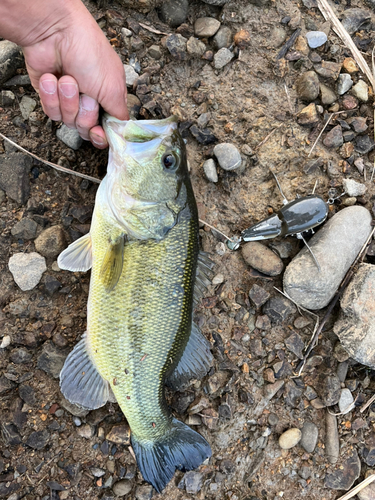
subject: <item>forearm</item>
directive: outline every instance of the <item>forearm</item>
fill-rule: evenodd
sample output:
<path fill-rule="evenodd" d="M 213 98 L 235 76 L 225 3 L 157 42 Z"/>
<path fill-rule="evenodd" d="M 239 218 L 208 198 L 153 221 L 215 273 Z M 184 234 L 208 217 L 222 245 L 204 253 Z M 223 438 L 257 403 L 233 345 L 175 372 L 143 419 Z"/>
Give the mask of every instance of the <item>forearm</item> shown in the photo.
<path fill-rule="evenodd" d="M 80 0 L 0 0 L 0 36 L 16 43 L 21 46 L 26 46 L 34 44 L 55 33 L 67 29 L 73 18 L 85 14 L 89 14 Z"/>

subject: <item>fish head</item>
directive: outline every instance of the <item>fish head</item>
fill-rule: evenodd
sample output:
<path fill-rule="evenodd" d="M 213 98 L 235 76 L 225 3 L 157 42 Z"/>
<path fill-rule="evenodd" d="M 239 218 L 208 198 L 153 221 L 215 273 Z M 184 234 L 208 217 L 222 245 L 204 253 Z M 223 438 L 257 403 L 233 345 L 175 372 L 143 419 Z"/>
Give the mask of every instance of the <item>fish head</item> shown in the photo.
<path fill-rule="evenodd" d="M 161 120 L 121 121 L 106 114 L 103 120 L 103 125 L 109 144 L 109 159 L 107 171 L 107 180 L 108 190 L 107 197 L 111 210 L 118 222 L 126 228 L 126 232 L 136 238 L 145 239 L 149 237 L 161 238 L 176 222 L 179 211 L 187 204 L 187 191 L 191 189 L 187 165 L 185 144 L 178 130 L 176 117 L 172 117 Z"/>
<path fill-rule="evenodd" d="M 134 199 L 146 202 L 168 202 L 177 198 L 183 178 L 187 175 L 186 153 L 185 144 L 178 131 L 176 118 L 172 117 L 162 120 L 121 121 L 106 114 L 102 122 L 106 133 L 110 148 L 109 153 L 108 174 L 116 177 L 116 183 L 121 185 L 121 191 Z"/>

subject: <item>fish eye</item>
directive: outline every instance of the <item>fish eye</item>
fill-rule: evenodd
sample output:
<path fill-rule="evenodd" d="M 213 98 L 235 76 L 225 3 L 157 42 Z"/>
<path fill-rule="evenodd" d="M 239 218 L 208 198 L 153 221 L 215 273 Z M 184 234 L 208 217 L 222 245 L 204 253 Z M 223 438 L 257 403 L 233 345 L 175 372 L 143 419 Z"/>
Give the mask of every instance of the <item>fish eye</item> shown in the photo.
<path fill-rule="evenodd" d="M 171 153 L 167 153 L 169 154 L 165 154 L 162 159 L 162 164 L 165 170 L 172 171 L 173 171 L 177 168 L 178 164 L 178 163 L 175 156 Z"/>

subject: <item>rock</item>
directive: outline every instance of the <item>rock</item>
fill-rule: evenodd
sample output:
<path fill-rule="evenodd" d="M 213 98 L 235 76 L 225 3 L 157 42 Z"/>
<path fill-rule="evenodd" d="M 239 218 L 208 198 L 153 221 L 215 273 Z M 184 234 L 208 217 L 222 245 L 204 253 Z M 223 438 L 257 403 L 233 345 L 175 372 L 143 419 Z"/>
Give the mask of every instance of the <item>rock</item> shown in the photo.
<path fill-rule="evenodd" d="M 228 171 L 234 170 L 240 167 L 242 161 L 240 153 L 236 146 L 232 144 L 228 143 L 222 143 L 215 146 L 213 150 L 213 154 L 215 155 L 218 161 L 220 167 Z"/>
<path fill-rule="evenodd" d="M 13 92 L 11 91 L 2 90 L 0 93 L 0 106 L 5 107 L 9 107 L 13 106 L 14 103 L 16 98 Z"/>
<path fill-rule="evenodd" d="M 47 268 L 45 258 L 35 252 L 29 253 L 31 254 L 21 253 L 14 254 L 9 260 L 8 265 L 9 269 L 13 276 L 14 280 L 21 290 L 25 291 L 27 290 L 31 290 L 37 286 L 43 274 Z"/>
<path fill-rule="evenodd" d="M 341 342 L 337 342 L 334 349 L 334 357 L 341 363 L 347 361 L 349 358 L 350 357 L 348 353 L 342 346 L 340 343 Z"/>
<path fill-rule="evenodd" d="M 172 57 L 177 60 L 180 61 L 186 60 L 187 56 L 187 39 L 182 36 L 183 35 L 177 34 L 168 35 L 166 42 L 166 46 Z"/>
<path fill-rule="evenodd" d="M 342 129 L 340 125 L 336 125 L 336 126 L 332 128 L 332 130 L 327 133 L 323 141 L 323 143 L 326 147 L 331 148 L 336 148 L 342 146 L 343 142 L 343 140 Z"/>
<path fill-rule="evenodd" d="M 327 41 L 327 36 L 324 32 L 320 31 L 311 31 L 306 33 L 306 37 L 309 47 L 314 49 L 320 47 L 326 43 Z"/>
<path fill-rule="evenodd" d="M 339 469 L 336 470 L 332 473 L 327 473 L 325 477 L 325 487 L 330 488 L 336 490 L 343 490 L 347 491 L 351 488 L 355 481 L 360 475 L 361 469 L 361 465 L 360 460 L 356 451 L 353 451 L 351 456 L 344 460 L 342 462 Z"/>
<path fill-rule="evenodd" d="M 11 341 L 11 337 L 9 335 L 5 335 L 2 339 L 0 346 L 0 349 L 4 349 L 10 345 Z"/>
<path fill-rule="evenodd" d="M 202 17 L 204 18 L 199 18 L 195 21 L 194 28 L 195 35 L 200 38 L 207 38 L 211 37 L 215 35 L 219 29 L 221 25 L 219 21 L 213 18 L 209 17 Z"/>
<path fill-rule="evenodd" d="M 309 421 L 305 421 L 302 430 L 302 435 L 301 439 L 300 444 L 308 453 L 313 453 L 317 443 L 319 431 L 317 426 L 313 423 Z"/>
<path fill-rule="evenodd" d="M 186 44 L 187 51 L 190 55 L 200 57 L 205 53 L 206 49 L 206 45 L 195 37 L 190 37 Z"/>
<path fill-rule="evenodd" d="M 331 464 L 335 464 L 338 459 L 340 451 L 339 437 L 338 432 L 337 421 L 336 416 L 331 414 L 327 411 L 326 416 L 325 451 L 328 459 Z"/>
<path fill-rule="evenodd" d="M 229 0 L 202 0 L 207 4 L 218 6 L 222 6 L 226 4 Z"/>
<path fill-rule="evenodd" d="M 23 96 L 20 102 L 20 108 L 22 116 L 25 120 L 29 119 L 30 115 L 34 110 L 37 104 L 37 102 L 33 99 L 27 96 Z"/>
<path fill-rule="evenodd" d="M 140 486 L 137 486 L 136 490 L 135 491 L 135 499 L 138 500 L 151 500 L 153 493 L 153 487 L 150 485 L 144 485 Z"/>
<path fill-rule="evenodd" d="M 49 342 L 44 343 L 42 351 L 38 358 L 37 363 L 38 368 L 44 371 L 48 374 L 57 379 L 63 366 L 65 360 L 67 355 L 66 351 L 58 350 Z"/>
<path fill-rule="evenodd" d="M 354 197 L 362 196 L 367 190 L 366 186 L 351 179 L 343 179 L 343 186 L 344 190 L 349 196 Z"/>
<path fill-rule="evenodd" d="M 375 354 L 373 350 L 373 346 L 375 335 L 375 309 L 373 301 L 373 292 L 375 285 L 375 277 L 374 266 L 369 264 L 360 264 L 358 270 L 346 289 L 341 300 L 341 309 L 339 317 L 334 326 L 334 332 L 339 338 L 342 345 L 352 358 L 364 365 L 369 366 L 375 369 Z"/>
<path fill-rule="evenodd" d="M 20 239 L 29 240 L 35 238 L 38 225 L 35 221 L 31 219 L 25 218 L 20 221 L 11 229 L 11 233 L 15 238 Z"/>
<path fill-rule="evenodd" d="M 125 78 L 126 76 L 126 83 L 128 87 L 133 87 L 133 86 L 137 81 L 139 77 L 139 75 L 135 70 L 133 66 L 126 64 L 124 64 Z"/>
<path fill-rule="evenodd" d="M 366 439 L 365 444 L 365 448 L 363 453 L 363 457 L 365 462 L 369 467 L 373 467 L 375 464 L 375 434 L 371 433 Z"/>
<path fill-rule="evenodd" d="M 82 144 L 83 140 L 76 129 L 71 129 L 64 124 L 59 128 L 57 129 L 56 134 L 57 138 L 61 140 L 65 144 L 69 147 L 74 150 L 78 150 Z"/>
<path fill-rule="evenodd" d="M 341 22 L 350 35 L 352 35 L 360 29 L 363 25 L 369 21 L 371 17 L 369 12 L 363 9 L 355 8 L 352 8 L 344 10 Z"/>
<path fill-rule="evenodd" d="M 210 160 L 205 161 L 203 165 L 203 169 L 207 179 L 211 182 L 215 182 L 214 183 L 218 182 L 218 177 L 215 163 L 213 159 L 208 159 Z"/>
<path fill-rule="evenodd" d="M 323 84 L 320 84 L 320 88 L 321 100 L 323 105 L 330 105 L 334 103 L 337 99 L 337 97 L 335 93 L 332 89 L 327 86 Z"/>
<path fill-rule="evenodd" d="M 86 439 L 91 439 L 94 435 L 94 427 L 87 423 L 77 428 L 77 434 L 81 437 L 85 438 Z"/>
<path fill-rule="evenodd" d="M 6 40 L 2 40 L 4 41 L 0 41 L 0 85 L 2 84 L 14 76 L 17 70 L 18 69 L 24 66 L 24 60 L 21 48 L 14 43 Z"/>
<path fill-rule="evenodd" d="M 308 71 L 304 73 L 297 79 L 296 86 L 297 93 L 299 98 L 305 101 L 309 102 L 313 101 L 318 97 L 320 88 L 319 79 L 317 74 L 313 71 Z"/>
<path fill-rule="evenodd" d="M 127 96 L 127 106 L 129 114 L 131 118 L 137 118 L 142 105 L 138 97 L 135 95 L 128 93 Z"/>
<path fill-rule="evenodd" d="M 203 474 L 199 472 L 195 471 L 190 471 L 185 473 L 183 480 L 187 493 L 194 494 L 198 493 L 201 489 L 203 484 Z"/>
<path fill-rule="evenodd" d="M 358 105 L 358 101 L 354 96 L 348 95 L 344 95 L 342 102 L 342 107 L 346 110 L 350 110 L 355 109 Z"/>
<path fill-rule="evenodd" d="M 148 55 L 154 59 L 159 60 L 162 56 L 162 51 L 160 46 L 158 45 L 153 45 L 148 48 Z M 137 76 L 138 78 L 138 75 Z"/>
<path fill-rule="evenodd" d="M 59 289 L 62 287 L 62 284 L 56 279 L 53 276 L 47 275 L 44 278 L 44 288 L 47 294 L 51 296 Z"/>
<path fill-rule="evenodd" d="M 343 138 L 344 142 L 347 142 L 352 141 L 355 137 L 355 135 L 353 131 L 344 131 L 343 134 Z M 353 147 L 354 149 L 354 144 Z"/>
<path fill-rule="evenodd" d="M 358 99 L 363 102 L 367 102 L 368 100 L 368 86 L 363 80 L 359 80 L 357 84 L 352 87 L 352 92 L 354 96 Z"/>
<path fill-rule="evenodd" d="M 28 446 L 36 450 L 40 450 L 44 448 L 47 444 L 50 438 L 50 433 L 46 430 L 42 430 L 44 431 L 38 431 L 31 433 L 31 434 L 27 440 L 26 443 Z"/>
<path fill-rule="evenodd" d="M 319 386 L 319 394 L 323 402 L 327 406 L 331 406 L 338 403 L 340 398 L 341 390 L 341 383 L 337 375 L 334 374 L 332 375 L 325 376 L 322 382 Z"/>
<path fill-rule="evenodd" d="M 373 150 L 375 146 L 375 143 L 372 138 L 371 138 L 367 135 L 359 136 L 355 137 L 355 150 L 362 155 L 366 154 Z"/>
<path fill-rule="evenodd" d="M 316 106 L 313 102 L 306 107 L 301 110 L 297 115 L 297 123 L 303 126 L 312 127 L 318 123 L 319 121 L 319 116 L 317 111 Z"/>
<path fill-rule="evenodd" d="M 341 390 L 341 392 L 339 402 L 339 407 L 341 414 L 345 414 L 352 410 L 354 406 L 353 405 L 354 399 L 350 390 L 346 388 L 345 388 Z"/>
<path fill-rule="evenodd" d="M 128 425 L 126 424 L 120 424 L 112 427 L 111 431 L 107 434 L 106 438 L 107 440 L 117 444 L 129 445 L 130 443 L 130 429 Z"/>
<path fill-rule="evenodd" d="M 112 488 L 116 496 L 121 497 L 127 495 L 132 489 L 132 482 L 126 479 L 122 479 L 114 484 Z"/>
<path fill-rule="evenodd" d="M 301 36 L 298 36 L 294 44 L 294 48 L 297 53 L 297 54 L 301 54 L 303 56 L 307 57 L 309 54 L 309 47 L 307 41 L 304 36 L 299 35 Z"/>
<path fill-rule="evenodd" d="M 359 134 L 365 132 L 368 128 L 367 122 L 366 124 L 367 118 L 365 117 L 352 117 L 347 119 L 347 122 L 354 131 Z"/>
<path fill-rule="evenodd" d="M 255 327 L 261 330 L 270 330 L 272 325 L 271 324 L 269 317 L 266 315 L 260 315 L 259 317 L 258 315 L 255 325 Z"/>
<path fill-rule="evenodd" d="M 351 157 L 354 152 L 354 145 L 350 142 L 345 142 L 339 151 L 340 156 L 341 156 L 346 159 Z M 343 137 L 345 141 L 344 133 L 343 136 Z"/>
<path fill-rule="evenodd" d="M 189 5 L 188 0 L 167 0 L 166 2 L 162 2 L 160 8 L 160 15 L 162 20 L 170 26 L 174 28 L 178 27 L 185 22 L 187 17 Z"/>
<path fill-rule="evenodd" d="M 269 276 L 278 276 L 283 270 L 283 263 L 279 256 L 263 244 L 256 241 L 244 243 L 241 250 L 243 258 L 248 265 Z"/>
<path fill-rule="evenodd" d="M 217 137 L 213 134 L 211 130 L 207 129 L 201 129 L 196 126 L 197 125 L 192 125 L 189 129 L 194 138 L 201 144 L 206 145 L 210 144 L 217 141 Z"/>
<path fill-rule="evenodd" d="M 38 252 L 45 257 L 50 258 L 55 258 L 65 249 L 67 244 L 64 232 L 61 226 L 56 225 L 46 229 L 41 233 L 35 241 L 35 246 Z"/>
<path fill-rule="evenodd" d="M 198 117 L 197 122 L 198 126 L 201 128 L 205 128 L 208 124 L 211 118 L 211 115 L 208 111 L 207 113 L 203 113 Z"/>
<path fill-rule="evenodd" d="M 30 386 L 25 384 L 19 386 L 19 395 L 23 401 L 29 405 L 30 406 L 34 406 L 36 403 L 35 393 L 33 388 Z"/>
<path fill-rule="evenodd" d="M 7 196 L 18 203 L 23 204 L 27 201 L 30 191 L 29 172 L 33 164 L 33 160 L 28 156 L 18 153 L 9 153 L 5 155 L 0 155 L 0 188 L 6 192 Z"/>
<path fill-rule="evenodd" d="M 316 265 L 307 248 L 302 249 L 300 253 L 296 256 L 288 266 L 284 274 L 284 291 L 297 303 L 308 309 L 321 309 L 329 303 L 353 261 L 362 247 L 371 231 L 371 213 L 363 207 L 358 206 L 346 207 L 334 216 L 310 239 L 309 244 L 320 266 L 321 272 L 317 272 Z"/>
<path fill-rule="evenodd" d="M 215 69 L 221 69 L 225 66 L 233 59 L 234 55 L 234 53 L 229 50 L 230 49 L 224 47 L 219 50 L 218 51 L 214 56 L 214 65 Z"/>
<path fill-rule="evenodd" d="M 331 79 L 335 81 L 336 81 L 340 73 L 341 68 L 341 64 L 332 62 L 330 61 L 322 61 L 322 62 L 314 65 L 314 68 L 317 73 L 324 78 Z"/>
<path fill-rule="evenodd" d="M 343 62 L 342 67 L 342 69 L 346 72 L 350 74 L 353 74 L 359 71 L 358 67 L 355 61 L 352 57 L 346 57 Z"/>
<path fill-rule="evenodd" d="M 288 350 L 296 355 L 299 359 L 303 359 L 303 351 L 305 347 L 304 343 L 301 337 L 295 332 L 293 332 L 288 338 L 284 340 L 284 342 Z"/>
<path fill-rule="evenodd" d="M 263 312 L 275 323 L 280 323 L 286 320 L 290 315 L 295 313 L 297 310 L 293 303 L 285 297 L 281 296 L 276 296 L 270 298 L 263 308 Z"/>
<path fill-rule="evenodd" d="M 17 364 L 21 364 L 30 362 L 32 359 L 32 353 L 21 347 L 22 348 L 13 349 L 10 354 L 10 359 L 13 363 Z"/>
<path fill-rule="evenodd" d="M 299 405 L 300 399 L 303 394 L 303 388 L 301 387 L 297 387 L 297 386 L 294 381 L 291 380 L 287 382 L 286 383 L 284 387 L 284 398 L 286 403 L 290 406 L 294 408 L 295 408 Z"/>
<path fill-rule="evenodd" d="M 343 73 L 339 75 L 337 82 L 337 92 L 340 96 L 344 94 L 353 86 L 353 82 L 351 77 L 350 74 L 344 73 Z"/>
<path fill-rule="evenodd" d="M 64 398 L 62 397 L 60 401 L 60 405 L 68 412 L 73 415 L 79 417 L 84 417 L 88 415 L 89 411 L 89 410 L 78 407 L 78 406 L 71 403 Z"/>
<path fill-rule="evenodd" d="M 265 289 L 260 286 L 256 284 L 254 284 L 250 290 L 249 292 L 249 296 L 252 301 L 257 308 L 258 308 L 265 304 L 270 297 L 270 295 Z"/>
<path fill-rule="evenodd" d="M 216 48 L 216 49 L 227 48 L 231 45 L 232 41 L 232 34 L 231 29 L 227 26 L 221 26 L 215 35 L 213 39 L 214 44 Z"/>
<path fill-rule="evenodd" d="M 282 449 L 286 450 L 290 449 L 295 446 L 299 443 L 302 437 L 302 434 L 299 428 L 291 428 L 283 433 L 279 438 L 279 445 Z"/>
<path fill-rule="evenodd" d="M 0 395 L 4 394 L 10 390 L 16 387 L 16 385 L 13 381 L 9 380 L 3 375 L 1 375 L 0 378 Z"/>

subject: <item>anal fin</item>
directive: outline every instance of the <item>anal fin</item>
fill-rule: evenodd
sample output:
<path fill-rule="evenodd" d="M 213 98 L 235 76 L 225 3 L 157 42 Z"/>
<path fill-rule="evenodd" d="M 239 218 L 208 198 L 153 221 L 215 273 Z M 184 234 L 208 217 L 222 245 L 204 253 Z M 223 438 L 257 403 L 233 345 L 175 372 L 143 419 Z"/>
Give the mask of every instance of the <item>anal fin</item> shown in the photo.
<path fill-rule="evenodd" d="M 100 272 L 100 276 L 103 283 L 107 292 L 109 292 L 113 290 L 118 282 L 119 278 L 120 278 L 123 266 L 124 250 L 125 236 L 121 235 L 114 243 L 109 243 L 109 246 L 105 254 L 102 264 Z"/>
<path fill-rule="evenodd" d="M 109 385 L 107 381 L 103 379 L 94 365 L 90 358 L 86 348 L 86 333 L 66 359 L 63 367 L 60 373 L 60 382 L 61 392 L 68 401 L 81 407 L 90 410 L 99 408 L 105 405 L 109 398 Z"/>
<path fill-rule="evenodd" d="M 90 233 L 88 233 L 72 243 L 58 256 L 57 262 L 60 269 L 69 270 L 75 272 L 84 272 L 88 270 L 92 267 L 92 245 Z"/>
<path fill-rule="evenodd" d="M 210 344 L 200 331 L 197 325 L 193 322 L 192 326 L 191 333 L 183 354 L 175 370 L 171 373 L 166 381 L 166 385 L 175 390 L 182 390 L 193 379 L 201 379 L 209 371 L 213 358 L 210 348 Z"/>

